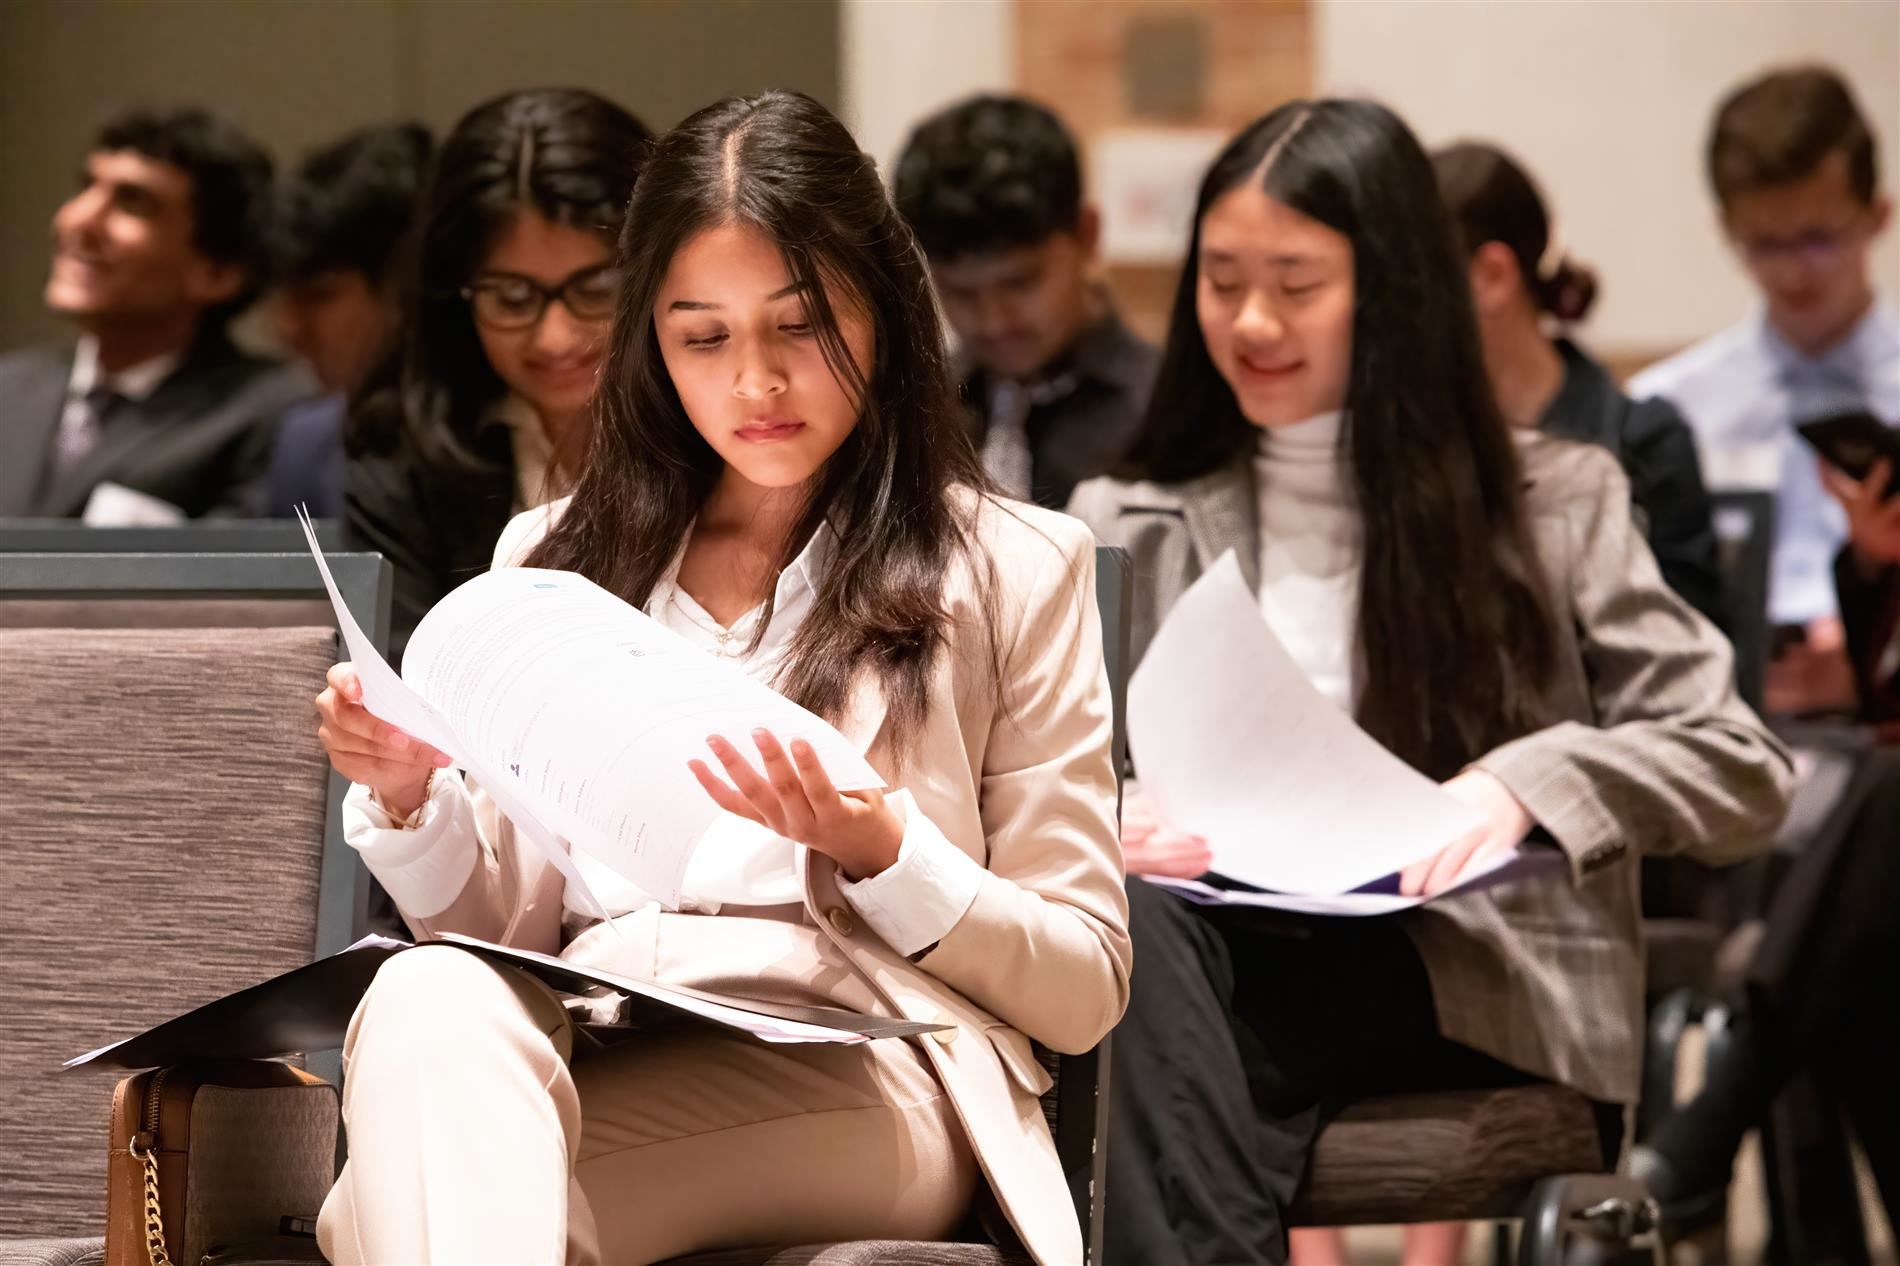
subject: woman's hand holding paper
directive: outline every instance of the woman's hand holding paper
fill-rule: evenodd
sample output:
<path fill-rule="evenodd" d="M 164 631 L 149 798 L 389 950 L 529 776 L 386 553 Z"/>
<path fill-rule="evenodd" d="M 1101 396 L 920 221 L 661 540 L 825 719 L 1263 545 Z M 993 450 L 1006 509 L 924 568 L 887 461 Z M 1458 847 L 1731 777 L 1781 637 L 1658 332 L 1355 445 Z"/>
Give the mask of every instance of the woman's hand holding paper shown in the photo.
<path fill-rule="evenodd" d="M 764 761 L 762 773 L 730 742 L 717 734 L 706 739 L 731 783 L 717 776 L 703 760 L 688 761 L 689 767 L 710 797 L 726 811 L 760 824 L 788 839 L 832 857 L 854 882 L 880 873 L 897 861 L 906 826 L 879 790 L 836 791 L 809 742 L 794 740 L 789 754 L 770 730 L 758 729 L 751 735 Z"/>
<path fill-rule="evenodd" d="M 1399 889 L 1405 896 L 1435 896 L 1481 871 L 1524 842 L 1535 823 L 1527 810 L 1498 778 L 1479 769 L 1468 769 L 1444 784 L 1443 790 L 1477 809 L 1484 818 L 1480 826 L 1441 850 L 1403 869 Z"/>
<path fill-rule="evenodd" d="M 1121 835 L 1125 872 L 1130 875 L 1157 875 L 1185 879 L 1198 878 L 1212 869 L 1213 859 L 1210 846 L 1202 837 L 1171 829 L 1161 822 L 1148 799 L 1139 792 L 1130 790 L 1123 797 Z"/>
<path fill-rule="evenodd" d="M 328 672 L 326 689 L 315 698 L 319 719 L 318 735 L 336 771 L 352 781 L 369 787 L 384 810 L 399 820 L 408 818 L 423 803 L 433 771 L 450 765 L 450 758 L 371 715 L 362 704 L 362 686 L 351 663 L 336 664 Z"/>

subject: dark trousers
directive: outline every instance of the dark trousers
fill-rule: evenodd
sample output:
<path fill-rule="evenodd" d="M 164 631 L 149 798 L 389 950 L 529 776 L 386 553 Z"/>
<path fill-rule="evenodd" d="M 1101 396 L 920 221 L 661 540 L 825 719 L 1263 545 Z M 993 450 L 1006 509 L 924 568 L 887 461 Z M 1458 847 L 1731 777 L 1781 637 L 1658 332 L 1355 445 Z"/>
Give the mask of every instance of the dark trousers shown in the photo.
<path fill-rule="evenodd" d="M 1516 1084 L 1526 1076 L 1438 1033 L 1428 976 L 1407 934 L 1391 919 L 1300 919 L 1271 912 L 1194 906 L 1141 879 L 1128 881 L 1135 960 L 1129 1009 L 1114 1034 L 1105 1236 L 1107 1266 L 1276 1266 L 1287 1256 L 1285 1213 L 1305 1172 L 1312 1143 L 1328 1113 L 1357 1099 L 1385 1093 Z"/>
<path fill-rule="evenodd" d="M 1764 936 L 1746 977 L 1755 1033 L 1774 1045 L 1771 1062 L 1795 1074 L 1808 1073 L 1839 1101 L 1862 1145 L 1890 1214 L 1900 1214 L 1900 1015 L 1895 982 L 1900 979 L 1900 752 L 1876 751 L 1862 765 L 1844 800 L 1842 829 L 1828 833 L 1796 857 L 1768 909 Z"/>

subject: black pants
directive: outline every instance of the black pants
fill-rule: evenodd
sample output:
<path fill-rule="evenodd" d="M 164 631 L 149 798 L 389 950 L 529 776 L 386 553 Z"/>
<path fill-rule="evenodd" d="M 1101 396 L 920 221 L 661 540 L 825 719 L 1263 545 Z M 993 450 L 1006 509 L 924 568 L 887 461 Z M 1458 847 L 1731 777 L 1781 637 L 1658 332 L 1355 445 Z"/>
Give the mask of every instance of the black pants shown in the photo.
<path fill-rule="evenodd" d="M 1135 960 L 1130 1006 L 1113 1040 L 1105 1236 L 1107 1266 L 1252 1266 L 1284 1262 L 1288 1251 L 1284 1214 L 1303 1175 L 1314 1138 L 1329 1111 L 1372 1094 L 1507 1085 L 1528 1080 L 1522 1073 L 1439 1035 L 1427 974 L 1408 936 L 1392 919 L 1300 919 L 1269 912 L 1195 906 L 1139 879 L 1128 881 Z"/>
<path fill-rule="evenodd" d="M 1900 973 L 1900 751 L 1871 753 L 1848 792 L 1843 808 L 1845 826 L 1798 855 L 1768 908 L 1765 934 L 1747 973 L 1749 1001 L 1761 1039 L 1776 1044 L 1771 1061 L 1793 1073 L 1807 1072 L 1838 1098 L 1862 1144 L 1890 1213 L 1900 1212 L 1900 1006 L 1894 1002 Z"/>

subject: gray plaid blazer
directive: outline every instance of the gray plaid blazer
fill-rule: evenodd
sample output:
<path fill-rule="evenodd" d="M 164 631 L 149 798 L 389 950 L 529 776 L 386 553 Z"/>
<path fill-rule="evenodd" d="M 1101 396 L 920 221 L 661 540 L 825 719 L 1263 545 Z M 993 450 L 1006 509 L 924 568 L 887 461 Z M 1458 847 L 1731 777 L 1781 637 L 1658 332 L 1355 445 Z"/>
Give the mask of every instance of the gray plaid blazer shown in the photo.
<path fill-rule="evenodd" d="M 1596 448 L 1525 434 L 1520 449 L 1536 544 L 1559 621 L 1559 671 L 1550 695 L 1564 721 L 1472 759 L 1507 785 L 1557 842 L 1570 861 L 1570 882 L 1527 883 L 1441 901 L 1402 916 L 1430 975 L 1440 1027 L 1445 1036 L 1602 1101 L 1628 1103 L 1636 1099 L 1644 1028 L 1638 858 L 1647 854 L 1685 854 L 1718 865 L 1767 849 L 1786 810 L 1792 779 L 1790 757 L 1734 692 L 1731 648 L 1721 634 L 1666 587 L 1632 514 L 1627 481 L 1612 455 Z M 1097 479 L 1080 486 L 1069 507 L 1102 541 L 1128 550 L 1135 570 L 1134 651 L 1137 660 L 1175 599 L 1230 547 L 1257 584 L 1257 499 L 1251 464 L 1246 458 L 1198 480 L 1172 485 Z"/>

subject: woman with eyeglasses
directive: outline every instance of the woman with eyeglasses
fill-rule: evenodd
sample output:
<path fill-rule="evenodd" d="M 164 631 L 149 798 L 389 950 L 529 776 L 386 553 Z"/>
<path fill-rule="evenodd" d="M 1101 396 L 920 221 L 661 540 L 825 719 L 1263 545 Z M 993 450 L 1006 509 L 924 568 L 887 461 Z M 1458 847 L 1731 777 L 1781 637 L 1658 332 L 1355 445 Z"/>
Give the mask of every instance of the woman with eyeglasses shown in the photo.
<path fill-rule="evenodd" d="M 446 137 L 422 201 L 403 302 L 405 326 L 401 353 L 365 398 L 352 438 L 344 511 L 351 544 L 383 553 L 395 568 L 391 649 L 398 655 L 419 619 L 448 591 L 486 568 L 509 516 L 571 491 L 586 444 L 593 391 L 617 292 L 613 245 L 651 134 L 625 109 L 584 90 L 514 92 L 475 108 Z"/>

